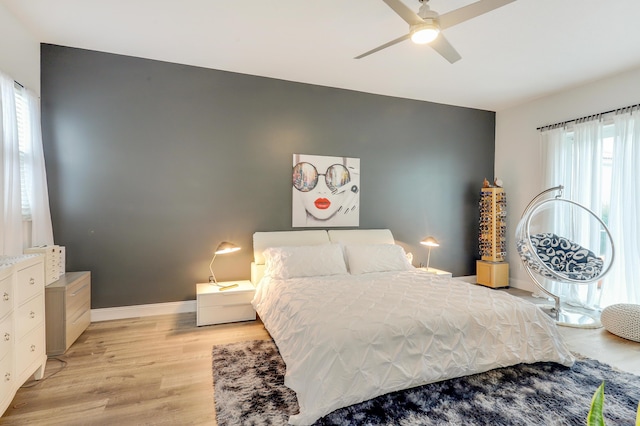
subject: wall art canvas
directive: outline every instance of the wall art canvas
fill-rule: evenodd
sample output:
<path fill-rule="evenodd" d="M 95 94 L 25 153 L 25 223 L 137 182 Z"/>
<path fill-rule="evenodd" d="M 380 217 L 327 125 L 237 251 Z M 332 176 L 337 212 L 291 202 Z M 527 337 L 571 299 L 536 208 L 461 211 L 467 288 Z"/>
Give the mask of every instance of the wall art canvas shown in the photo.
<path fill-rule="evenodd" d="M 360 168 L 360 159 L 356 158 L 293 154 L 292 191 L 292 227 L 350 227 L 359 226 Z"/>

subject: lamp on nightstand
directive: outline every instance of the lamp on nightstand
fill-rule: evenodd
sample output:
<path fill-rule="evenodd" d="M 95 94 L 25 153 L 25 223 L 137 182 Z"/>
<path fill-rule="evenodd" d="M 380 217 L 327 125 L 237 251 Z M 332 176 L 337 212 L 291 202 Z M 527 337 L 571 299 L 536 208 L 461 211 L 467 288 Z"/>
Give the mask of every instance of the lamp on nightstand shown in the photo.
<path fill-rule="evenodd" d="M 212 266 L 215 259 L 218 254 L 226 254 L 234 252 L 240 250 L 240 247 L 232 243 L 225 241 L 220 243 L 214 253 L 214 255 L 210 263 L 209 267 L 211 275 L 209 278 L 209 282 L 216 285 L 219 285 L 213 272 Z"/>
<path fill-rule="evenodd" d="M 419 242 L 423 245 L 428 246 L 428 252 L 427 265 L 427 271 L 429 268 L 431 250 L 432 247 L 438 247 L 439 245 L 438 241 L 434 238 L 434 237 L 430 236 Z"/>

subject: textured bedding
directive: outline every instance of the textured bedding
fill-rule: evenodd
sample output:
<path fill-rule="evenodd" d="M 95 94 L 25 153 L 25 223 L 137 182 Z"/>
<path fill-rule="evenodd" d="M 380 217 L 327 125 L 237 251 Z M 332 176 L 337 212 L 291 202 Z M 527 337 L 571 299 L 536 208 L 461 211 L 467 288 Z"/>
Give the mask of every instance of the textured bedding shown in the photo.
<path fill-rule="evenodd" d="M 295 425 L 309 424 L 338 408 L 354 404 L 389 392 L 520 363 L 550 361 L 569 366 L 573 364 L 574 358 L 562 341 L 552 320 L 534 305 L 501 291 L 491 290 L 454 279 L 437 277 L 418 270 L 282 279 L 263 278 L 258 285 L 253 305 L 278 347 L 286 366 L 285 385 L 296 392 L 300 413 L 290 417 L 289 422 Z"/>

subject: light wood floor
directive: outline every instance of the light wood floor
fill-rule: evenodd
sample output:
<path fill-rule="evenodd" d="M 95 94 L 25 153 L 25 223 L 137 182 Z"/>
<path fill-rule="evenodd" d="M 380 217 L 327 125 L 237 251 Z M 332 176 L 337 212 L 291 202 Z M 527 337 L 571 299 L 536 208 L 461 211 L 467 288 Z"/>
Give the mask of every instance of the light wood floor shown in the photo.
<path fill-rule="evenodd" d="M 213 345 L 269 337 L 260 321 L 202 327 L 195 327 L 195 313 L 189 313 L 93 323 L 65 355 L 58 358 L 67 362 L 66 368 L 59 371 L 61 363 L 54 359 L 48 361 L 45 377 L 51 376 L 32 387 L 20 389 L 9 408 L 0 420 L 0 425 L 215 425 L 211 363 L 211 350 Z M 613 336 L 603 329 L 585 330 L 561 327 L 561 332 L 572 350 L 613 365 L 624 370 L 640 375 L 640 344 Z"/>

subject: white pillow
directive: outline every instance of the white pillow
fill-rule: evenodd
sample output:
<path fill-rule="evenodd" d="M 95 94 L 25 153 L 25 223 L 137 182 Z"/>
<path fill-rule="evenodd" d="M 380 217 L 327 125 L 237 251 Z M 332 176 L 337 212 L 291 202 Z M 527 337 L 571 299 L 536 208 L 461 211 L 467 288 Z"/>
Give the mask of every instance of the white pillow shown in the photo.
<path fill-rule="evenodd" d="M 374 272 L 397 271 L 408 270 L 413 269 L 407 258 L 405 251 L 401 246 L 394 244 L 373 244 L 371 245 L 348 245 L 345 247 L 350 273 L 356 275 Z"/>
<path fill-rule="evenodd" d="M 344 274 L 348 273 L 344 259 L 342 249 L 339 244 L 325 244 L 321 245 L 301 246 L 275 247 L 266 249 L 263 253 L 265 259 L 266 271 L 264 274 L 276 279 L 285 279 L 299 277 L 305 277 L 320 276 Z"/>

